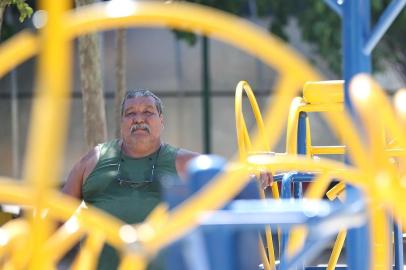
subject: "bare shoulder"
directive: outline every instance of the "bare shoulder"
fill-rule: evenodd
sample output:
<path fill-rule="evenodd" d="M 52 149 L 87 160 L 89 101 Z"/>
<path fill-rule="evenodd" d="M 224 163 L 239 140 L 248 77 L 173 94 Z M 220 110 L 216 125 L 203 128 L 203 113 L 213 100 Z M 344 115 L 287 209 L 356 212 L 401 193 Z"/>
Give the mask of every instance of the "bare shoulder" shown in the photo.
<path fill-rule="evenodd" d="M 82 198 L 82 186 L 84 182 L 88 176 L 95 167 L 98 161 L 100 154 L 100 146 L 96 146 L 79 159 L 80 160 L 74 165 L 69 174 L 66 182 L 62 190 L 63 193 L 70 195 L 79 199 Z"/>
<path fill-rule="evenodd" d="M 192 159 L 200 155 L 200 153 L 199 153 L 184 149 L 183 150 L 182 148 L 178 150 L 176 158 L 176 168 L 179 175 L 182 179 L 185 179 L 186 175 L 186 171 L 187 163 Z"/>

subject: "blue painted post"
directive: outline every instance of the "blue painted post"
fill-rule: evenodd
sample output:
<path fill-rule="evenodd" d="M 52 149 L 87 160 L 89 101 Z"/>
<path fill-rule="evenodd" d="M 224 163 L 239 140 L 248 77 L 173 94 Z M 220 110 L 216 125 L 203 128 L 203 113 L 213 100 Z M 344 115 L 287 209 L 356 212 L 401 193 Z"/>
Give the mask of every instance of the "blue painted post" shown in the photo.
<path fill-rule="evenodd" d="M 355 115 L 349 93 L 349 85 L 353 77 L 360 73 L 371 73 L 371 59 L 370 54 L 365 53 L 363 49 L 365 43 L 370 34 L 370 16 L 371 12 L 370 5 L 370 0 L 345 0 L 343 4 L 342 36 L 343 52 L 343 66 L 345 85 L 345 92 L 344 93 L 346 110 L 352 114 L 354 120 L 357 121 L 357 116 Z M 370 253 L 370 246 L 368 234 L 368 224 L 363 227 L 349 230 L 346 239 L 347 263 L 350 270 L 358 270 L 369 269 Z M 350 186 L 347 186 L 347 194 L 352 194 L 355 196 L 362 196 L 361 192 Z"/>
<path fill-rule="evenodd" d="M 401 223 L 397 222 L 394 226 L 394 270 L 402 270 L 404 269 L 403 262 L 403 245 L 402 228 Z"/>
<path fill-rule="evenodd" d="M 306 150 L 306 139 L 307 141 L 306 134 L 306 129 L 311 127 L 307 127 L 306 122 L 307 117 L 308 117 L 306 112 L 300 112 L 299 116 L 298 125 L 297 149 L 297 154 L 302 155 L 306 155 L 307 151 Z M 295 182 L 293 183 L 294 189 L 294 197 L 297 198 L 301 198 L 302 196 L 302 183 L 300 182 Z"/>

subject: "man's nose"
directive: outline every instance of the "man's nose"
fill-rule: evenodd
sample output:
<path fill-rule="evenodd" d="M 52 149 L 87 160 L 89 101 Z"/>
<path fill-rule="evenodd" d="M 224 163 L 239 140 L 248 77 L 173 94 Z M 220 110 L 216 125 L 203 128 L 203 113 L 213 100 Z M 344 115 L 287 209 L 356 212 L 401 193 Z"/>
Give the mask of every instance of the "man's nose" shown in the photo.
<path fill-rule="evenodd" d="M 142 123 L 146 120 L 145 119 L 142 114 L 143 113 L 137 113 L 133 115 L 132 119 L 134 123 Z"/>

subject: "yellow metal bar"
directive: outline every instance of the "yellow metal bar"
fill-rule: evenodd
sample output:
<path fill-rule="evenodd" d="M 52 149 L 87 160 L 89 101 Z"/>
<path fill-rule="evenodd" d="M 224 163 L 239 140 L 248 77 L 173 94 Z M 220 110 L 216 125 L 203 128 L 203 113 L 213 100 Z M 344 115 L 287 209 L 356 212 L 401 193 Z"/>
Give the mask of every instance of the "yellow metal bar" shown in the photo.
<path fill-rule="evenodd" d="M 345 241 L 347 232 L 345 231 L 340 231 L 338 235 L 337 236 L 331 255 L 328 262 L 327 270 L 334 270 L 338 261 L 339 257 Z"/>
<path fill-rule="evenodd" d="M 342 138 L 342 141 L 346 146 L 348 150 L 348 154 L 355 165 L 362 170 L 370 171 L 371 165 L 367 159 L 368 155 L 359 135 L 356 131 L 357 130 L 351 120 L 350 116 L 345 112 L 340 113 L 334 112 L 326 112 L 326 116 L 331 128 L 337 135 L 337 137 Z"/>
<path fill-rule="evenodd" d="M 344 80 L 334 80 L 332 81 L 316 81 L 318 82 L 312 81 L 306 82 L 303 89 L 303 98 L 306 103 L 313 104 L 324 104 L 339 103 L 344 104 Z"/>
<path fill-rule="evenodd" d="M 47 1 L 43 0 L 39 3 L 41 8 L 47 11 L 47 23 L 41 31 L 41 53 L 38 60 L 38 74 L 36 86 L 36 96 L 33 104 L 31 122 L 29 133 L 25 167 L 24 172 L 24 180 L 35 188 L 35 194 L 34 215 L 32 215 L 32 233 L 30 237 L 35 247 L 30 264 L 30 269 L 41 269 L 46 263 L 46 259 L 39 254 L 52 229 L 52 221 L 43 217 L 46 190 L 58 182 L 60 159 L 62 155 L 66 133 L 66 129 L 70 83 L 70 46 L 63 30 L 63 14 L 69 7 L 70 1 L 65 0 L 55 1 Z"/>
<path fill-rule="evenodd" d="M 146 269 L 147 265 L 147 261 L 146 258 L 138 254 L 129 253 L 125 255 L 118 269 L 121 270 L 142 270 Z"/>
<path fill-rule="evenodd" d="M 243 116 L 242 107 L 242 102 L 243 90 L 247 94 L 256 122 L 260 136 L 261 141 L 260 145 L 260 149 L 256 149 L 253 151 L 264 151 L 266 152 L 270 150 L 267 140 L 265 136 L 265 129 L 261 113 L 257 102 L 251 87 L 246 81 L 240 81 L 236 87 L 235 100 L 235 111 L 236 125 L 237 135 L 240 157 L 240 161 L 245 161 L 247 157 L 247 150 L 252 151 L 250 143 L 250 139 L 247 130 L 245 120 Z M 272 233 L 270 226 L 265 226 L 265 230 L 266 242 L 268 249 L 268 255 L 270 262 L 271 266 L 275 267 L 275 256 L 273 244 Z M 272 191 L 274 198 L 279 198 L 279 192 L 276 184 L 272 184 Z M 259 192 L 261 199 L 265 199 L 264 191 L 260 188 Z M 264 249 L 264 246 L 261 246 L 261 249 Z"/>
<path fill-rule="evenodd" d="M 344 146 L 311 146 L 310 151 L 311 154 L 314 155 L 341 155 L 345 154 L 346 147 Z"/>
<path fill-rule="evenodd" d="M 45 244 L 42 252 L 42 256 L 47 257 L 47 260 L 53 264 L 55 264 L 76 244 L 77 244 L 84 235 L 83 227 L 81 229 L 79 222 L 75 216 L 73 216 L 50 237 Z"/>
<path fill-rule="evenodd" d="M 286 152 L 289 154 L 296 154 L 297 152 L 297 141 L 298 123 L 300 108 L 304 105 L 303 100 L 301 97 L 295 97 L 290 104 L 289 113 L 288 115 L 286 141 Z"/>
<path fill-rule="evenodd" d="M 194 196 L 178 207 L 172 212 L 168 221 L 167 226 L 163 227 L 158 230 L 151 232 L 149 224 L 143 224 L 147 229 L 143 231 L 149 231 L 152 233 L 140 233 L 140 241 L 144 242 L 144 246 L 147 253 L 154 253 L 161 248 L 182 235 L 194 227 L 197 223 L 201 212 L 214 210 L 222 206 L 242 189 L 246 184 L 249 179 L 248 174 L 248 168 L 244 165 L 231 169 L 229 164 L 224 173 L 217 178 L 217 180 L 212 181 L 203 189 Z M 142 230 L 142 226 L 138 230 Z"/>
<path fill-rule="evenodd" d="M 328 170 L 324 170 L 317 176 L 308 188 L 305 194 L 305 199 L 319 199 L 323 196 L 324 192 L 328 185 L 331 181 L 332 177 L 332 173 L 328 172 Z M 287 252 L 289 256 L 294 255 L 303 245 L 305 241 L 307 233 L 306 227 L 300 226 L 299 227 L 293 228 L 290 235 L 287 246 Z"/>
<path fill-rule="evenodd" d="M 0 177 L 0 186 L 1 184 L 0 193 L 1 203 L 16 204 L 22 206 L 29 205 L 33 205 L 34 201 L 34 191 L 29 187 L 25 185 L 18 181 L 8 178 L 4 177 Z"/>
<path fill-rule="evenodd" d="M 79 211 L 75 212 L 79 205 L 78 201 L 66 195 L 56 192 L 49 192 L 47 195 L 47 204 L 46 206 L 49 211 L 50 216 L 62 220 L 67 220 L 75 213 L 80 223 L 90 235 L 94 229 L 94 231 L 102 232 L 107 241 L 113 246 L 118 249 L 123 249 L 124 243 L 119 233 L 121 227 L 125 225 L 122 221 L 94 207 L 87 206 Z"/>
<path fill-rule="evenodd" d="M 0 255 L 3 259 L 8 258 L 5 268 L 8 267 L 11 269 L 26 269 L 28 261 L 33 251 L 33 248 L 29 246 L 30 227 L 28 222 L 25 220 L 20 218 L 11 221 L 6 224 L 0 228 L 0 232 L 2 236 L 2 240 L 6 242 L 0 245 Z M 21 252 L 23 249 L 25 253 L 25 256 L 22 256 Z M 9 256 L 1 256 L 3 254 Z M 5 240 L 5 235 L 7 237 Z"/>
<path fill-rule="evenodd" d="M 206 211 L 213 210 L 217 206 L 224 203 L 240 189 L 247 182 L 247 170 L 249 169 L 242 165 L 237 167 L 229 165 L 223 174 L 198 193 L 176 209 L 170 216 L 168 221 L 168 225 L 152 232 L 149 228 L 150 234 L 144 234 L 140 233 L 140 239 L 144 244 L 145 249 L 149 253 L 153 253 L 179 237 L 194 226 L 199 218 L 199 213 Z M 265 166 L 270 170 L 288 171 L 293 169 L 308 172 L 313 172 L 319 170 L 335 172 L 330 174 L 335 177 L 338 176 L 346 181 L 356 185 L 362 189 L 368 191 L 369 184 L 362 172 L 338 162 L 330 160 L 315 160 L 303 157 L 287 155 L 285 156 L 276 156 L 269 159 L 265 159 L 262 166 Z M 323 184 L 326 182 L 319 181 Z M 148 224 L 143 225 L 148 227 Z"/>
<path fill-rule="evenodd" d="M 405 157 L 406 155 L 406 149 L 398 148 L 390 148 L 385 150 L 388 156 L 395 157 L 401 157 L 399 156 Z"/>
<path fill-rule="evenodd" d="M 344 111 L 344 105 L 341 103 L 327 103 L 325 104 L 305 104 L 300 107 L 300 110 L 304 112 L 330 112 L 335 111 L 340 112 Z"/>
<path fill-rule="evenodd" d="M 342 182 L 340 182 L 337 184 L 326 193 L 326 197 L 327 196 L 329 200 L 334 200 L 340 193 L 344 191 L 345 187 L 345 184 Z"/>
<path fill-rule="evenodd" d="M 263 247 L 264 247 L 264 244 L 262 240 L 261 235 L 258 235 L 259 239 L 258 246 L 260 252 L 261 260 L 263 264 L 264 268 L 264 270 L 268 270 L 275 269 L 275 267 L 274 265 L 272 269 L 271 267 L 267 257 L 266 253 Z M 270 261 L 272 261 L 271 259 Z"/>
<path fill-rule="evenodd" d="M 312 141 L 311 134 L 310 117 L 306 117 L 306 156 L 311 157 L 312 155 L 310 148 L 311 150 Z"/>
<path fill-rule="evenodd" d="M 31 57 L 38 53 L 39 47 L 39 42 L 37 37 L 32 33 L 24 30 L 3 43 L 0 49 L 0 57 L 1 61 L 0 70 L 0 78 L 9 71 Z"/>
<path fill-rule="evenodd" d="M 103 247 L 104 241 L 105 240 L 103 234 L 99 231 L 93 231 L 87 238 L 84 243 L 81 247 L 79 255 L 77 256 L 72 265 L 72 270 L 91 269 L 96 269 L 97 264 L 99 255 Z"/>

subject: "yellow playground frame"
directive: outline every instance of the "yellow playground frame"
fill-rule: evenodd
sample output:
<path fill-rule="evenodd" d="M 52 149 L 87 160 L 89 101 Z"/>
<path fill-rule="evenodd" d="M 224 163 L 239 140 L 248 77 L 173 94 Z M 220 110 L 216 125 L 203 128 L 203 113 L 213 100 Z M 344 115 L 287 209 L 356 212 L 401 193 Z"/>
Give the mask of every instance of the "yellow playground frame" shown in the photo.
<path fill-rule="evenodd" d="M 296 117 L 288 116 L 289 104 L 306 81 L 320 81 L 321 77 L 310 65 L 279 40 L 250 23 L 229 14 L 198 5 L 184 3 L 128 2 L 124 10 L 118 1 L 104 2 L 76 9 L 70 9 L 68 0 L 41 0 L 41 6 L 47 13 L 46 23 L 36 35 L 24 31 L 0 46 L 0 75 L 3 75 L 20 63 L 37 54 L 39 58 L 37 72 L 36 95 L 34 100 L 23 181 L 0 177 L 0 202 L 31 206 L 32 210 L 23 218 L 11 221 L 0 228 L 0 257 L 5 258 L 3 266 L 8 269 L 56 269 L 56 264 L 66 251 L 84 235 L 88 237 L 73 265 L 75 269 L 93 269 L 102 245 L 107 241 L 123 254 L 120 269 L 144 269 L 150 256 L 198 225 L 199 213 L 220 208 L 244 187 L 252 170 L 263 168 L 282 172 L 292 170 L 321 172 L 309 188 L 306 197 L 319 199 L 332 177 L 355 185 L 363 190 L 369 199 L 370 212 L 372 217 L 372 238 L 382 244 L 388 236 L 379 233 L 386 225 L 383 208 L 392 210 L 396 219 L 406 223 L 406 202 L 401 199 L 406 189 L 405 181 L 405 166 L 406 132 L 403 118 L 399 118 L 377 84 L 365 76 L 357 77 L 352 83 L 355 107 L 360 112 L 362 124 L 366 126 L 368 139 L 375 142 L 373 149 L 366 149 L 349 116 L 340 109 L 327 112 L 327 119 L 346 146 L 346 150 L 355 164 L 351 166 L 324 159 L 317 160 L 307 157 L 296 155 L 293 135 L 288 135 L 287 154 L 263 157 L 260 164 L 247 163 L 246 158 L 250 151 L 269 151 L 273 149 L 288 118 L 288 134 L 294 134 Z M 223 173 L 206 187 L 173 211 L 169 213 L 160 205 L 143 224 L 127 225 L 93 208 L 77 210 L 80 202 L 63 195 L 54 189 L 59 178 L 59 161 L 64 149 L 69 106 L 69 97 L 71 74 L 72 40 L 78 36 L 91 32 L 118 28 L 139 26 L 166 27 L 198 32 L 231 44 L 260 59 L 278 72 L 275 99 L 266 111 L 263 124 L 259 110 L 255 109 L 259 130 L 251 141 L 240 109 L 236 109 L 238 137 L 241 155 L 228 163 Z M 380 136 L 383 128 L 396 142 L 396 151 L 400 166 L 390 163 L 387 148 Z M 373 269 L 382 269 L 374 265 L 388 265 L 389 257 L 387 252 L 372 247 L 374 263 Z M 241 105 L 242 89 L 247 93 L 252 105 L 255 98 L 248 84 L 244 83 L 238 85 L 237 102 Z M 292 252 L 300 246 L 304 234 L 293 231 L 289 247 Z M 68 221 L 55 231 L 56 221 Z M 274 197 L 278 196 L 278 189 L 273 185 Z M 360 88 L 365 95 L 356 95 Z M 380 120 L 381 128 L 373 124 Z M 379 114 L 373 110 L 379 106 Z M 311 108 L 311 104 L 301 108 Z"/>

